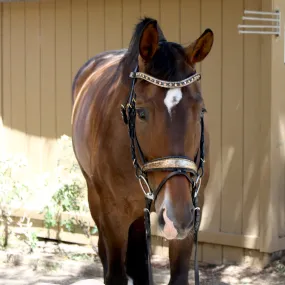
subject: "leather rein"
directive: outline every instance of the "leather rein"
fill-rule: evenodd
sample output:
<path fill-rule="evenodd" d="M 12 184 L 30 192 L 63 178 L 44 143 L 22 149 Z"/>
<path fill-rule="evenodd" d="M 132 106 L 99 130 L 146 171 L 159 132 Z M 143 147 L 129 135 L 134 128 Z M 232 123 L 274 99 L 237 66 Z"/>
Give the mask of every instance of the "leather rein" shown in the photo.
<path fill-rule="evenodd" d="M 188 180 L 192 187 L 192 200 L 195 211 L 194 222 L 194 228 L 195 258 L 194 262 L 195 274 L 195 284 L 199 285 L 199 272 L 197 256 L 198 238 L 198 233 L 200 225 L 200 209 L 198 206 L 198 194 L 201 183 L 201 179 L 204 173 L 204 164 L 205 160 L 204 145 L 204 115 L 205 109 L 202 110 L 200 117 L 201 131 L 200 146 L 193 161 L 187 157 L 181 156 L 171 156 L 159 158 L 148 162 L 146 161 L 138 141 L 136 134 L 135 124 L 136 116 L 136 95 L 134 91 L 134 87 L 137 79 L 139 78 L 147 81 L 157 86 L 164 88 L 177 88 L 189 85 L 196 81 L 200 80 L 201 75 L 196 73 L 188 78 L 176 82 L 164 81 L 153 77 L 141 72 L 138 72 L 138 65 L 134 71 L 130 73 L 130 78 L 132 78 L 131 89 L 126 105 L 121 105 L 121 113 L 124 123 L 128 126 L 130 141 L 132 159 L 135 170 L 135 174 L 139 182 L 145 197 L 144 219 L 146 235 L 147 250 L 146 257 L 148 269 L 148 273 L 149 285 L 153 285 L 152 271 L 150 258 L 151 244 L 151 235 L 150 210 L 152 203 L 154 203 L 159 193 L 167 181 L 174 176 L 179 175 L 183 175 Z M 161 182 L 155 190 L 152 190 L 148 182 L 147 173 L 152 171 L 165 171 L 170 172 Z M 138 162 L 136 152 L 136 146 L 140 157 L 143 162 L 143 167 Z M 199 153 L 200 151 L 200 156 L 199 163 L 197 162 Z"/>

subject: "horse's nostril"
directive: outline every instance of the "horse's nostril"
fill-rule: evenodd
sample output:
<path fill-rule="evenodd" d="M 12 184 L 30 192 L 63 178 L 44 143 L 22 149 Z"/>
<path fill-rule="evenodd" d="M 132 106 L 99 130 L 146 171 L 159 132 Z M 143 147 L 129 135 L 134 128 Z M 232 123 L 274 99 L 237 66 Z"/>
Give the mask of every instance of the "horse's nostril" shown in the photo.
<path fill-rule="evenodd" d="M 174 230 L 181 233 L 186 232 L 192 228 L 194 224 L 194 216 L 195 212 L 194 208 L 187 208 L 184 213 L 183 218 L 179 220 L 175 219 L 175 216 L 169 216 L 169 211 L 164 208 L 159 212 L 158 217 L 158 223 L 160 227 L 163 231 L 172 229 L 174 232 Z"/>
<path fill-rule="evenodd" d="M 194 219 L 194 215 L 195 213 L 194 208 L 192 209 L 190 209 L 189 213 L 188 211 L 187 219 L 183 220 L 185 221 L 181 223 L 179 228 L 182 230 L 185 230 L 190 229 L 193 225 Z"/>
<path fill-rule="evenodd" d="M 165 225 L 165 221 L 163 217 L 163 213 L 165 210 L 165 208 L 163 208 L 160 212 L 159 216 L 158 217 L 158 222 L 163 228 Z"/>
<path fill-rule="evenodd" d="M 168 213 L 167 209 L 162 209 L 160 213 L 160 218 L 159 216 L 160 222 L 160 227 L 161 227 L 165 237 L 168 239 L 174 239 L 177 237 L 178 233 L 178 231 L 173 222 L 170 218 L 169 216 L 168 218 Z"/>

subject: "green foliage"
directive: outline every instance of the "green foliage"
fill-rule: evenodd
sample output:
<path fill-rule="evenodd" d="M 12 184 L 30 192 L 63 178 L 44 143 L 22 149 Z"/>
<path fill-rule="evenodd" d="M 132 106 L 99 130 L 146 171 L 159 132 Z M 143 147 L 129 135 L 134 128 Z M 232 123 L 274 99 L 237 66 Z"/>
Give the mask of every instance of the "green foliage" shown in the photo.
<path fill-rule="evenodd" d="M 74 231 L 76 225 L 79 225 L 85 234 L 89 237 L 90 233 L 88 225 L 81 220 L 79 216 L 84 213 L 88 213 L 89 210 L 86 197 L 84 195 L 86 192 L 86 186 L 85 181 L 78 164 L 73 151 L 71 139 L 64 135 L 59 139 L 58 144 L 59 156 L 56 169 L 55 168 L 56 177 L 55 190 L 48 204 L 43 208 L 45 227 L 49 229 L 55 227 L 64 227 L 67 231 L 72 232 Z M 73 218 L 63 219 L 61 218 L 62 213 L 73 214 Z"/>
<path fill-rule="evenodd" d="M 24 170 L 22 169 L 27 167 L 27 162 L 23 157 L 19 156 L 7 156 L 0 157 L 0 209 L 8 214 L 13 207 L 19 206 L 24 199 L 31 193 L 29 188 L 27 184 L 23 183 L 17 176 L 18 172 Z"/>
<path fill-rule="evenodd" d="M 82 215 L 88 213 L 89 209 L 86 194 L 86 184 L 74 154 L 71 139 L 64 135 L 58 141 L 58 159 L 56 167 L 51 173 L 46 173 L 43 175 L 38 176 L 40 184 L 38 186 L 35 181 L 29 181 L 29 184 L 25 182 L 25 170 L 28 164 L 26 158 L 22 156 L 11 155 L 7 155 L 0 157 L 0 246 L 8 246 L 8 237 L 13 233 L 10 226 L 13 221 L 13 212 L 18 209 L 23 207 L 25 202 L 36 193 L 51 193 L 50 199 L 45 200 L 42 209 L 42 213 L 44 213 L 44 224 L 47 229 L 55 228 L 59 231 L 63 228 L 70 232 L 74 232 L 75 226 L 79 226 L 83 232 L 88 238 L 93 234 L 97 232 L 97 227 L 90 229 L 89 225 L 81 219 Z M 17 224 L 20 228 L 21 233 L 24 238 L 24 242 L 29 246 L 31 253 L 37 245 L 37 233 L 32 230 L 32 223 L 29 218 L 24 215 L 19 220 Z M 61 214 L 65 214 L 69 218 L 63 219 Z M 17 235 L 18 239 L 21 236 Z"/>
<path fill-rule="evenodd" d="M 6 247 L 8 244 L 8 239 L 11 232 L 10 225 L 13 221 L 12 216 L 14 210 L 21 207 L 23 203 L 32 193 L 27 184 L 20 180 L 20 175 L 24 170 L 27 166 L 27 162 L 25 158 L 21 156 L 4 155 L 0 159 L 0 224 L 3 228 L 3 232 L 0 232 L 1 239 L 1 246 Z"/>
<path fill-rule="evenodd" d="M 31 221 L 30 223 L 30 218 L 25 215 L 18 221 L 17 225 L 18 224 L 22 230 L 22 232 L 20 233 L 24 234 L 25 239 L 24 240 L 25 243 L 29 246 L 30 252 L 33 252 L 34 250 L 37 246 L 38 239 L 37 237 L 37 233 L 31 229 L 33 225 Z M 20 239 L 20 236 L 17 237 Z M 26 224 L 25 222 L 26 220 Z"/>
<path fill-rule="evenodd" d="M 55 218 L 55 213 L 53 208 L 49 206 L 45 206 L 44 211 L 45 211 L 44 218 L 44 223 L 45 227 L 49 229 L 56 226 L 57 222 Z"/>

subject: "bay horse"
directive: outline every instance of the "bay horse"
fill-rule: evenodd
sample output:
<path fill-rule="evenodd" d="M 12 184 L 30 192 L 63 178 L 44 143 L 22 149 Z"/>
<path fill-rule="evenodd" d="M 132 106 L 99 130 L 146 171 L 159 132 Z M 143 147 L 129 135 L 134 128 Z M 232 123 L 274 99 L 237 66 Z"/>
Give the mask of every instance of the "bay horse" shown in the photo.
<path fill-rule="evenodd" d="M 195 69 L 195 64 L 205 59 L 213 46 L 213 31 L 207 28 L 194 42 L 185 47 L 177 43 L 167 41 L 156 19 L 145 17 L 140 20 L 135 27 L 128 49 L 101 52 L 89 60 L 79 69 L 73 81 L 72 90 L 72 138 L 74 153 L 87 183 L 90 212 L 99 232 L 98 251 L 103 266 L 104 282 L 108 285 L 122 285 L 131 284 L 140 285 L 153 284 L 149 257 L 150 251 L 150 227 L 149 216 L 150 212 L 156 212 L 161 233 L 169 242 L 170 278 L 169 285 L 188 285 L 188 274 L 193 243 L 198 231 L 204 200 L 204 193 L 209 177 L 209 137 L 205 106 L 199 82 L 200 76 Z"/>

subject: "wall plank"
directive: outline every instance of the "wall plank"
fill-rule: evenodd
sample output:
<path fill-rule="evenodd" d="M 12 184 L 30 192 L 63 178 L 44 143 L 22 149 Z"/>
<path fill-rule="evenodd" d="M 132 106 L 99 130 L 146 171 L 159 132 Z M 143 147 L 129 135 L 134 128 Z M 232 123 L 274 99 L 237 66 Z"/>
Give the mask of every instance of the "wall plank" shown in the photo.
<path fill-rule="evenodd" d="M 121 49 L 123 46 L 123 41 L 122 32 L 123 34 L 122 28 L 123 30 L 122 23 L 122 5 L 121 0 L 120 1 L 114 0 L 105 0 L 105 49 L 108 50 Z"/>
<path fill-rule="evenodd" d="M 225 246 L 223 246 L 223 261 L 222 259 L 223 264 L 233 264 L 242 263 L 244 256 L 244 250 L 241 248 Z"/>
<path fill-rule="evenodd" d="M 11 128 L 12 119 L 11 92 L 11 61 L 10 63 L 11 55 L 11 8 L 11 3 L 2 4 L 3 9 L 2 28 L 2 37 L 3 43 L 2 41 L 3 75 L 3 83 L 2 81 L 3 87 L 3 101 L 2 105 L 3 113 L 3 129 L 5 136 L 5 147 L 4 151 L 6 150 L 10 152 L 12 149 L 9 143 L 11 136 L 12 129 Z"/>
<path fill-rule="evenodd" d="M 72 59 L 71 22 L 71 0 L 62 0 L 60 1 L 56 1 L 56 59 L 55 57 L 56 65 L 56 107 L 57 129 L 57 135 L 58 137 L 64 134 L 71 136 L 70 118 L 71 114 L 71 97 L 72 75 Z"/>
<path fill-rule="evenodd" d="M 88 56 L 89 58 L 94 56 L 99 53 L 104 51 L 105 47 L 105 9 L 104 0 L 98 0 L 96 1 L 92 0 L 88 0 L 88 12 L 87 10 L 88 16 Z"/>
<path fill-rule="evenodd" d="M 56 76 L 56 65 L 55 60 L 56 56 L 55 41 L 56 37 L 55 16 L 55 0 L 40 2 L 41 36 L 41 83 L 40 87 L 41 101 L 41 122 L 42 156 L 42 165 L 43 171 L 51 170 L 55 164 L 55 142 L 57 133 L 56 131 L 57 127 L 56 114 L 56 82 L 55 84 Z"/>
<path fill-rule="evenodd" d="M 55 62 L 55 0 L 40 3 L 41 31 L 41 119 L 41 136 L 49 138 L 56 138 L 56 102 L 55 71 L 56 71 Z"/>
<path fill-rule="evenodd" d="M 27 155 L 29 159 L 29 163 L 31 168 L 34 173 L 33 174 L 37 173 L 41 171 L 41 146 L 40 142 L 41 124 L 41 114 L 40 91 L 40 82 L 41 84 L 40 75 L 40 19 L 39 2 L 27 2 L 25 5 L 25 44 L 26 70 L 25 68 L 26 76 L 25 80 L 26 82 L 26 131 L 28 136 L 27 147 Z"/>
<path fill-rule="evenodd" d="M 26 60 L 26 100 L 27 133 L 33 135 L 40 136 L 40 127 L 41 123 L 40 118 L 40 55 L 40 34 L 39 25 L 40 21 L 39 16 L 39 3 L 35 2 L 26 2 L 25 5 L 25 44 L 26 54 L 25 52 Z"/>
<path fill-rule="evenodd" d="M 277 242 L 280 237 L 285 237 L 285 200 L 285 178 L 284 176 L 285 168 L 285 98 L 284 94 L 285 86 L 284 41 L 285 41 L 284 34 L 284 21 L 285 5 L 284 1 L 276 0 L 274 2 L 274 8 L 279 9 L 281 13 L 281 36 L 271 41 L 272 46 L 271 71 L 272 72 L 271 79 L 271 116 L 270 120 L 271 124 L 271 130 L 270 134 L 271 138 L 271 161 L 270 165 L 272 173 L 270 177 L 271 183 L 269 192 L 271 197 L 268 197 L 267 204 L 270 209 L 274 209 L 274 213 L 270 214 L 270 224 L 267 229 L 273 236 L 271 239 L 271 250 L 278 250 L 285 248 L 280 246 L 284 244 L 284 238 L 279 240 L 279 246 Z"/>
<path fill-rule="evenodd" d="M 202 92 L 206 107 L 208 112 L 205 118 L 207 117 L 208 121 L 210 137 L 210 179 L 205 194 L 205 204 L 203 212 L 203 217 L 201 225 L 201 229 L 206 229 L 210 231 L 220 231 L 221 197 L 221 181 L 222 173 L 221 140 L 222 128 L 221 124 L 222 98 L 222 51 L 221 53 L 222 45 L 222 1 L 220 0 L 213 1 L 209 0 L 202 0 L 201 13 L 202 17 L 201 22 L 202 32 L 207 28 L 212 28 L 214 35 L 214 43 L 211 51 L 201 65 L 201 70 L 202 74 L 201 85 Z"/>
<path fill-rule="evenodd" d="M 5 141 L 4 136 L 5 136 L 3 124 L 3 94 L 2 77 L 3 73 L 2 66 L 3 66 L 2 57 L 3 52 L 2 48 L 3 44 L 2 39 L 3 41 L 2 32 L 2 25 L 3 9 L 3 5 L 1 2 L 0 7 L 0 13 L 1 17 L 0 26 L 1 33 L 0 48 L 0 71 L 0 134 L 1 138 L 3 138 L 0 142 L 0 156 L 2 151 L 3 152 L 4 152 L 5 146 Z"/>
<path fill-rule="evenodd" d="M 260 110 L 260 84 L 256 84 L 261 80 L 261 36 L 257 35 L 244 35 L 244 57 L 243 61 L 244 67 L 244 125 L 243 156 L 244 154 L 243 169 L 243 178 L 244 176 L 243 186 L 242 234 L 258 236 L 259 234 L 259 200 L 260 178 L 260 155 L 259 157 L 260 149 L 256 142 L 259 141 L 260 135 Z M 261 10 L 261 0 L 246 0 L 245 5 L 246 9 L 253 10 Z"/>
<path fill-rule="evenodd" d="M 27 154 L 26 128 L 26 94 L 25 90 L 26 86 L 26 72 L 25 67 L 26 63 L 25 48 L 25 2 L 15 3 L 14 1 L 11 5 L 11 77 L 11 92 L 12 98 L 11 102 L 12 110 L 12 120 L 11 125 L 13 129 L 12 135 L 9 141 L 11 147 L 15 153 L 20 153 Z"/>
<path fill-rule="evenodd" d="M 179 42 L 180 42 L 180 11 L 181 13 L 180 6 L 180 2 L 178 1 L 166 0 L 160 2 L 160 11 L 161 15 L 160 17 L 160 21 L 163 32 L 165 36 L 168 41 Z"/>
<path fill-rule="evenodd" d="M 201 5 L 200 0 L 194 0 L 190 1 L 186 0 L 181 0 L 180 9 L 181 9 L 180 16 L 180 40 L 182 45 L 187 46 L 199 37 L 201 32 Z M 200 62 L 196 67 L 197 72 L 200 72 Z"/>
<path fill-rule="evenodd" d="M 134 29 L 135 25 L 136 25 L 140 18 L 140 1 L 138 0 L 123 0 L 123 18 L 122 16 L 123 24 L 123 46 L 124 48 L 128 48 Z"/>
<path fill-rule="evenodd" d="M 83 65 L 88 58 L 88 44 L 87 40 L 88 36 L 87 33 L 88 29 L 87 7 L 87 0 L 73 0 L 72 3 L 71 16 L 72 14 L 72 21 L 71 25 L 72 29 L 72 37 L 71 35 L 72 43 L 71 41 L 72 49 L 72 80 L 80 67 Z M 71 99 L 71 94 L 70 97 Z"/>
<path fill-rule="evenodd" d="M 243 1 L 223 1 L 223 32 L 222 49 L 223 53 L 222 66 L 223 75 L 222 92 L 223 99 L 222 110 L 222 164 L 223 162 L 222 174 L 223 186 L 221 206 L 222 215 L 221 228 L 222 232 L 238 233 L 242 233 L 242 201 L 243 185 L 242 181 L 243 177 L 243 89 L 243 37 L 237 33 L 236 28 L 240 22 L 243 11 Z"/>
<path fill-rule="evenodd" d="M 202 256 L 202 260 L 211 264 L 222 264 L 222 247 L 221 245 L 207 244 L 203 244 Z"/>
<path fill-rule="evenodd" d="M 263 37 L 261 48 L 262 58 L 261 65 L 262 73 L 261 77 L 260 112 L 263 115 L 260 117 L 261 123 L 260 121 L 261 136 L 262 140 L 259 142 L 261 151 L 260 154 L 261 167 L 260 184 L 260 209 L 268 209 L 268 207 L 272 201 L 272 191 L 268 191 L 271 187 L 271 171 L 275 171 L 271 169 L 271 122 L 272 118 L 271 113 L 271 88 L 272 80 L 271 76 L 272 64 L 271 58 L 272 50 L 272 37 Z M 272 217 L 273 211 L 266 211 L 262 210 L 259 215 L 260 227 L 260 236 L 261 250 L 264 251 L 268 250 L 272 244 L 273 240 L 272 235 L 276 229 L 276 221 L 275 217 Z M 272 8 L 272 2 L 267 0 L 262 0 L 262 11 L 270 11 Z M 273 202 L 271 209 L 274 209 L 276 204 Z"/>
<path fill-rule="evenodd" d="M 159 1 L 147 0 L 140 0 L 141 5 L 140 9 L 141 17 L 150 17 L 155 19 L 160 22 L 160 3 Z"/>

